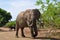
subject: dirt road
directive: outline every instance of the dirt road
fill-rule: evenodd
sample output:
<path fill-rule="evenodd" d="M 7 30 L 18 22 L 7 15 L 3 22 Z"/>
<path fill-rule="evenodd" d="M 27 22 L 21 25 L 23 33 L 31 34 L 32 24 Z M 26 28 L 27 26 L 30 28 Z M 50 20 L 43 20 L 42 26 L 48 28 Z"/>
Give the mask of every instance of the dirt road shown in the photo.
<path fill-rule="evenodd" d="M 9 29 L 7 28 L 0 28 L 0 40 L 60 40 L 60 39 L 52 38 L 46 37 L 47 34 L 44 34 L 47 32 L 41 32 L 43 31 L 38 32 L 38 36 L 34 39 L 32 38 L 30 32 L 29 28 L 26 28 L 24 29 L 25 31 L 24 30 L 25 34 L 26 37 L 25 38 L 21 37 L 20 29 L 19 32 L 19 38 L 16 38 L 15 35 L 15 31 L 9 31 Z"/>

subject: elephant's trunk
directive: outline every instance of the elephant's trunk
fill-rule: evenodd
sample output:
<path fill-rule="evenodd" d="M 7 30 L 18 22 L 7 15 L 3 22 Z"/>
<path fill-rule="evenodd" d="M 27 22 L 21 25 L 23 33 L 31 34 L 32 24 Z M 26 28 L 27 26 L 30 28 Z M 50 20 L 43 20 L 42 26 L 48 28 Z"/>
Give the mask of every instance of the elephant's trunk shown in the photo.
<path fill-rule="evenodd" d="M 38 35 L 37 27 L 36 24 L 36 20 L 34 20 L 32 26 L 30 26 L 31 30 L 31 33 L 34 38 Z"/>

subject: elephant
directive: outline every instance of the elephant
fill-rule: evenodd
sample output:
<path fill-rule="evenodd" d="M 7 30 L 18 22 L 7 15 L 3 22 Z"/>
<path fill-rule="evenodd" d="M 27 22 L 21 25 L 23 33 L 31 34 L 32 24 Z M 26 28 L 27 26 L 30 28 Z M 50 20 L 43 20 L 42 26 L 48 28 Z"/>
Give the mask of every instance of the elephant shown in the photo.
<path fill-rule="evenodd" d="M 38 35 L 37 26 L 36 25 L 36 21 L 39 20 L 41 14 L 39 10 L 37 9 L 28 9 L 19 13 L 16 19 L 16 37 L 20 37 L 18 35 L 19 28 L 21 28 L 21 36 L 24 37 L 25 37 L 24 32 L 23 32 L 25 27 L 29 27 L 29 28 L 31 32 L 31 36 L 34 38 Z"/>

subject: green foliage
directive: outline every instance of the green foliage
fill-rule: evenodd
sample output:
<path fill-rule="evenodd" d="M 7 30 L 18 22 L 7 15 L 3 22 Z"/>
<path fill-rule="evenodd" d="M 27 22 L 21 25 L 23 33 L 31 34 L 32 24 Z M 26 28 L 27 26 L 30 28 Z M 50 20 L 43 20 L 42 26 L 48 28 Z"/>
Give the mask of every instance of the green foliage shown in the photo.
<path fill-rule="evenodd" d="M 46 3 L 49 4 L 50 0 L 46 0 Z"/>
<path fill-rule="evenodd" d="M 12 17 L 9 11 L 8 13 L 7 11 L 0 8 L 0 26 L 2 26 L 6 24 L 8 21 L 9 23 L 9 21 Z"/>
<path fill-rule="evenodd" d="M 42 12 L 42 17 L 45 23 L 45 25 L 51 25 L 49 24 L 54 25 L 58 27 L 60 26 L 60 11 L 59 13 L 60 9 L 60 2 L 59 2 L 56 0 L 44 0 L 47 2 L 45 2 L 42 0 L 37 0 L 36 3 L 37 6 L 40 6 L 40 10 L 42 10 L 43 14 Z M 37 2 L 38 2 L 38 3 L 37 4 Z"/>
<path fill-rule="evenodd" d="M 5 27 L 9 27 L 16 26 L 16 22 L 15 21 L 11 21 L 11 22 L 6 23 Z"/>

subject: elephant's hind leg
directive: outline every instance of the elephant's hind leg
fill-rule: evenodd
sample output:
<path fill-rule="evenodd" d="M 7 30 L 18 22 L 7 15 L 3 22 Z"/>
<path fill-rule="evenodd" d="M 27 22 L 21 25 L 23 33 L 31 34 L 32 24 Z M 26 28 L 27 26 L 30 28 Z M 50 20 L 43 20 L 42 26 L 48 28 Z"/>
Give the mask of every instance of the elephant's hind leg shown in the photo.
<path fill-rule="evenodd" d="M 24 28 L 21 28 L 21 36 L 24 37 L 25 37 L 24 32 Z"/>
<path fill-rule="evenodd" d="M 16 25 L 16 36 L 18 39 L 18 35 L 19 27 L 20 26 Z"/>

